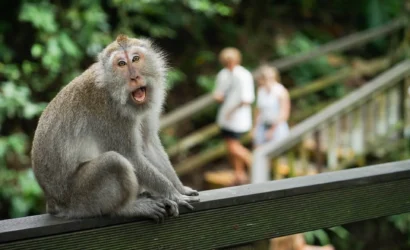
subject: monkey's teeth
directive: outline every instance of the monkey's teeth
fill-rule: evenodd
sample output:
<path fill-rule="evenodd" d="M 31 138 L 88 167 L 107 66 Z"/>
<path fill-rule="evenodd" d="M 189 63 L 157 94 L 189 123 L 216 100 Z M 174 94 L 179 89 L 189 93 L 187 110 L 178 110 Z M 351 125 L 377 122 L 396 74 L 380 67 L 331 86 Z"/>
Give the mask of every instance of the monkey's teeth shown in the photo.
<path fill-rule="evenodd" d="M 142 87 L 140 88 L 139 88 L 133 92 L 132 91 L 132 95 L 135 101 L 139 103 L 140 103 L 144 101 L 146 97 L 146 87 Z"/>

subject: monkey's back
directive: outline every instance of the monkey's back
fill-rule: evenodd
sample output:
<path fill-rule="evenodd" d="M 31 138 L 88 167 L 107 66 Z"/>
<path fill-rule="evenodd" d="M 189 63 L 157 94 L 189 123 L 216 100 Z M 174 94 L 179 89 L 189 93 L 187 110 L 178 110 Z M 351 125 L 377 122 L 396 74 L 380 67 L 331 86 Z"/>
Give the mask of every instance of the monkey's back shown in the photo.
<path fill-rule="evenodd" d="M 93 129 L 90 125 L 98 123 L 98 121 L 90 122 L 90 119 L 104 119 L 105 115 L 106 97 L 104 91 L 96 87 L 96 76 L 98 73 L 97 65 L 95 64 L 74 79 L 60 91 L 48 105 L 40 117 L 33 141 L 31 156 L 33 169 L 37 179 L 45 192 L 47 196 L 65 196 L 65 191 L 69 188 L 67 184 L 76 169 L 84 154 L 84 150 L 88 151 L 93 150 L 97 153 L 94 142 L 86 136 L 92 136 Z M 57 185 L 60 189 L 56 190 Z"/>

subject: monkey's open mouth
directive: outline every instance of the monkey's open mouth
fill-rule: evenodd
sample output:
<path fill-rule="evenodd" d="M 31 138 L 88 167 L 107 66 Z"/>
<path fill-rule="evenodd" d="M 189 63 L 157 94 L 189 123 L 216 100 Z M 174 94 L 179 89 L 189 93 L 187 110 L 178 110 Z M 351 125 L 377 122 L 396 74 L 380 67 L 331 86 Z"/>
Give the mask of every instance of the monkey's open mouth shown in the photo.
<path fill-rule="evenodd" d="M 132 97 L 135 102 L 139 104 L 139 103 L 143 103 L 145 101 L 146 97 L 146 90 L 147 90 L 145 86 L 143 86 L 139 88 L 132 92 Z"/>

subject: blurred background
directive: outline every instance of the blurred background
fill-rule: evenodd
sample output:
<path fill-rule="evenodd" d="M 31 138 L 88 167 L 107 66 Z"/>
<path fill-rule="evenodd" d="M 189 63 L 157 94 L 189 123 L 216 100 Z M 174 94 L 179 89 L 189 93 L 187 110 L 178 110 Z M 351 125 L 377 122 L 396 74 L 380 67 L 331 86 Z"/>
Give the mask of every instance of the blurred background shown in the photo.
<path fill-rule="evenodd" d="M 213 0 L 76 0 L 70 1 L 48 0 L 0 1 L 0 219 L 4 219 L 44 213 L 45 207 L 42 193 L 30 168 L 30 152 L 31 142 L 40 113 L 59 90 L 93 63 L 97 54 L 121 32 L 136 37 L 150 37 L 167 53 L 171 68 L 168 77 L 169 92 L 164 112 L 164 116 L 211 92 L 214 87 L 216 74 L 221 68 L 217 55 L 223 47 L 234 46 L 243 53 L 243 65 L 251 71 L 263 63 L 309 51 L 323 44 L 353 33 L 384 25 L 404 14 L 404 0 L 260 0 L 256 1 L 234 0 L 219 1 Z M 402 32 L 395 32 L 388 37 L 377 39 L 365 45 L 340 53 L 331 53 L 281 72 L 282 82 L 289 91 L 304 88 L 315 82 L 318 90 L 293 98 L 290 125 L 294 125 L 359 87 L 384 69 L 377 63 L 385 59 L 386 55 L 402 46 L 406 39 Z M 161 136 L 174 165 L 184 182 L 202 190 L 227 186 L 232 175 L 228 167 L 222 140 L 214 126 L 217 105 L 208 105 L 199 112 L 163 126 Z M 410 215 L 399 215 L 391 217 L 306 233 L 305 238 L 310 244 L 325 245 L 331 243 L 338 249 L 383 249 L 410 249 Z M 366 73 L 345 78 L 328 85 L 322 77 L 335 75 L 350 69 L 355 69 L 368 66 Z M 404 159 L 409 155 L 398 150 L 381 159 L 371 156 L 365 160 L 366 164 Z M 291 177 L 292 173 L 286 163 L 281 167 L 282 178 Z M 408 47 L 400 55 L 406 57 L 409 53 Z"/>

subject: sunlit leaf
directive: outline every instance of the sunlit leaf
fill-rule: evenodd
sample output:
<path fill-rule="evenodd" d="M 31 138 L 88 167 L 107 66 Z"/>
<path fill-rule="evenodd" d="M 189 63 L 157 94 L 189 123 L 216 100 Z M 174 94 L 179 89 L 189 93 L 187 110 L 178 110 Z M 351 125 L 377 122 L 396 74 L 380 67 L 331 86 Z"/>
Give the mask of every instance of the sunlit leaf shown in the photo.
<path fill-rule="evenodd" d="M 57 31 L 57 26 L 55 21 L 55 17 L 54 10 L 53 6 L 45 2 L 39 4 L 29 3 L 23 3 L 19 16 L 19 20 L 23 21 L 32 22 L 33 26 L 41 30 L 48 32 L 53 32 Z"/>
<path fill-rule="evenodd" d="M 37 58 L 41 56 L 43 52 L 43 50 L 44 50 L 42 45 L 38 44 L 34 44 L 31 49 L 31 53 L 33 57 Z"/>
<path fill-rule="evenodd" d="M 11 198 L 11 203 L 12 209 L 10 213 L 12 218 L 21 217 L 27 215 L 27 214 L 29 210 L 32 205 L 30 201 L 31 200 L 25 199 L 21 196 L 15 196 Z"/>
<path fill-rule="evenodd" d="M 59 37 L 59 41 L 61 45 L 61 48 L 69 55 L 74 57 L 78 57 L 81 55 L 80 51 L 77 46 L 69 36 L 65 33 L 61 33 Z"/>

